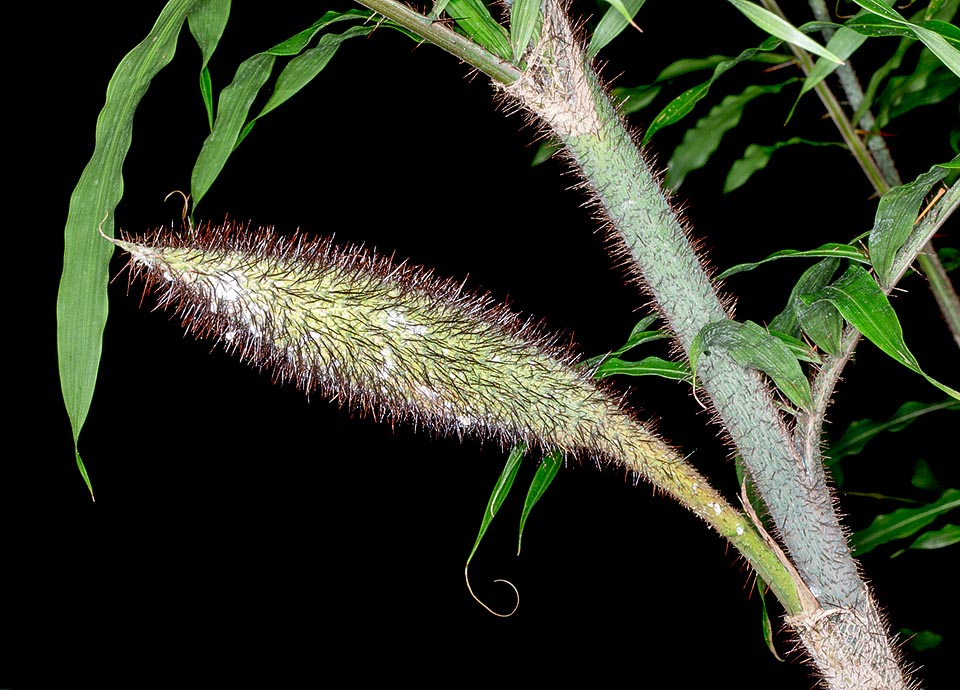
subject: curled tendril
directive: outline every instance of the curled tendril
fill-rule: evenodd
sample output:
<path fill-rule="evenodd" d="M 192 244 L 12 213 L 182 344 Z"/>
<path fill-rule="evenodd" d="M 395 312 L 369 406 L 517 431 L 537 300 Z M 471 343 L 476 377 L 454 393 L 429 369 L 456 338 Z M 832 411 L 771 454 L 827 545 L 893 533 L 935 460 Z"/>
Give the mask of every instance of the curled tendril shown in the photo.
<path fill-rule="evenodd" d="M 516 600 L 514 607 L 507 613 L 501 613 L 494 610 L 480 599 L 474 592 L 471 586 L 468 572 L 469 564 L 464 567 L 464 574 L 467 588 L 472 598 L 485 609 L 490 613 L 501 618 L 506 618 L 510 617 L 518 610 L 520 601 L 518 588 L 509 581 L 505 579 L 496 579 L 492 582 L 499 583 L 505 583 L 513 590 Z"/>

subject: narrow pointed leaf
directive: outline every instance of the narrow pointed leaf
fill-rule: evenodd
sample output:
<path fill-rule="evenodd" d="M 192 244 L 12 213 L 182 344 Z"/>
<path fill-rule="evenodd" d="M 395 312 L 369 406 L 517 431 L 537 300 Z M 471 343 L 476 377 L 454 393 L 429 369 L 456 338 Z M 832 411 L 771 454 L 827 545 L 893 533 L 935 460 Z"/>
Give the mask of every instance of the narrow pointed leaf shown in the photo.
<path fill-rule="evenodd" d="M 774 153 L 782 148 L 797 145 L 805 145 L 818 147 L 831 146 L 845 147 L 840 142 L 822 142 L 809 140 L 798 137 L 793 137 L 787 140 L 776 143 L 770 146 L 763 146 L 755 144 L 748 145 L 742 157 L 733 163 L 725 179 L 723 190 L 724 194 L 732 192 L 745 184 L 753 175 L 766 167 Z"/>
<path fill-rule="evenodd" d="M 595 368 L 608 359 L 619 356 L 644 343 L 673 337 L 661 330 L 650 330 L 649 326 L 659 317 L 650 314 L 635 325 L 625 344 L 615 350 L 584 360 L 580 365 L 586 368 Z"/>
<path fill-rule="evenodd" d="M 894 311 L 885 294 L 866 270 L 856 265 L 851 265 L 843 276 L 834 283 L 807 299 L 814 302 L 817 298 L 830 300 L 841 313 L 843 317 L 879 348 L 898 362 L 927 379 L 930 383 L 954 398 L 960 399 L 960 393 L 925 374 L 903 340 L 902 329 Z"/>
<path fill-rule="evenodd" d="M 943 411 L 960 411 L 960 402 L 951 399 L 934 403 L 923 403 L 916 401 L 909 401 L 900 406 L 889 418 L 879 421 L 868 418 L 852 422 L 840 438 L 829 446 L 830 464 L 836 463 L 844 457 L 860 453 L 868 442 L 884 432 L 892 433 L 900 431 L 927 414 Z"/>
<path fill-rule="evenodd" d="M 800 327 L 798 313 L 803 304 L 800 296 L 817 291 L 829 284 L 840 264 L 840 259 L 832 257 L 822 259 L 804 272 L 792 290 L 787 302 L 786 308 L 769 323 L 770 330 L 786 333 L 795 336 L 800 335 Z"/>
<path fill-rule="evenodd" d="M 788 334 L 776 331 L 768 327 L 767 332 L 781 340 L 797 360 L 817 364 L 821 363 L 821 359 L 815 354 L 809 344 Z"/>
<path fill-rule="evenodd" d="M 374 30 L 374 26 L 355 26 L 340 34 L 325 34 L 321 36 L 316 47 L 305 51 L 287 64 L 278 76 L 275 87 L 270 98 L 256 118 L 259 119 L 293 96 L 314 79 L 327 65 L 342 43 L 350 38 L 368 35 Z M 339 15 L 344 19 L 349 17 Z"/>
<path fill-rule="evenodd" d="M 193 169 L 191 180 L 192 197 L 195 209 L 204 197 L 223 168 L 228 158 L 234 149 L 253 102 L 270 75 L 275 60 L 274 56 L 264 53 L 260 53 L 248 59 L 240 65 L 232 82 L 221 93 L 219 100 L 213 129 L 205 140 Z"/>
<path fill-rule="evenodd" d="M 257 54 L 241 63 L 232 82 L 221 92 L 213 128 L 204 143 L 192 172 L 191 184 L 194 209 L 198 205 L 222 170 L 235 148 L 249 132 L 256 118 L 248 122 L 250 109 L 259 92 L 270 76 L 277 57 L 288 57 L 300 54 L 321 30 L 336 21 L 364 19 L 369 13 L 358 10 L 345 12 L 328 12 L 311 26 L 268 50 Z M 341 35 L 326 35 L 321 38 L 319 47 L 305 55 L 302 60 L 292 60 L 281 74 L 270 100 L 257 117 L 261 117 L 288 99 L 321 71 L 342 41 L 355 36 L 368 34 L 373 27 L 355 27 Z"/>
<path fill-rule="evenodd" d="M 201 70 L 206 68 L 222 36 L 228 20 L 231 6 L 230 0 L 199 0 L 191 11 L 188 17 L 188 27 L 201 52 Z"/>
<path fill-rule="evenodd" d="M 871 12 L 888 20 L 907 28 L 956 75 L 960 77 L 960 51 L 951 41 L 957 38 L 958 33 L 956 28 L 944 22 L 925 22 L 921 25 L 909 22 L 893 9 L 887 6 L 878 0 L 853 0 L 857 4 Z"/>
<path fill-rule="evenodd" d="M 453 19 L 461 32 L 476 43 L 504 60 L 511 61 L 513 57 L 510 39 L 505 29 L 495 20 L 482 0 L 449 0 L 446 9 L 447 14 Z"/>
<path fill-rule="evenodd" d="M 933 530 L 925 532 L 919 536 L 913 541 L 909 547 L 911 549 L 926 550 L 931 550 L 943 548 L 960 543 L 960 525 L 954 524 L 948 524 L 937 530 Z"/>
<path fill-rule="evenodd" d="M 212 128 L 214 121 L 212 79 L 207 65 L 221 38 L 229 17 L 230 7 L 230 0 L 202 0 L 195 5 L 188 18 L 189 29 L 201 52 L 200 92 L 207 114 L 209 127 Z"/>
<path fill-rule="evenodd" d="M 727 0 L 732 4 L 752 22 L 767 33 L 838 64 L 842 64 L 843 60 L 835 55 L 779 16 L 747 0 Z"/>
<path fill-rule="evenodd" d="M 873 227 L 870 233 L 868 242 L 870 258 L 883 286 L 890 287 L 895 278 L 891 272 L 897 252 L 909 237 L 919 214 L 922 202 L 935 184 L 946 176 L 947 170 L 937 165 L 910 183 L 901 185 L 890 190 L 880 199 Z"/>
<path fill-rule="evenodd" d="M 847 27 L 838 29 L 826 46 L 828 50 L 842 60 L 846 60 L 866 41 L 867 37 Z M 822 58 L 817 60 L 813 68 L 806 78 L 801 90 L 801 95 L 814 88 L 824 79 L 836 70 L 838 63 Z"/>
<path fill-rule="evenodd" d="M 542 21 L 541 0 L 514 0 L 513 4 L 510 9 L 510 37 L 515 64 L 519 64 L 529 45 L 536 40 Z"/>
<path fill-rule="evenodd" d="M 779 93 L 790 81 L 768 86 L 751 85 L 739 94 L 727 96 L 704 117 L 698 120 L 695 126 L 686 132 L 681 144 L 677 146 L 668 162 L 664 184 L 670 189 L 675 191 L 679 188 L 688 173 L 703 167 L 719 146 L 724 135 L 738 125 L 745 107 L 755 99 L 763 95 Z"/>
<path fill-rule="evenodd" d="M 705 97 L 713 83 L 728 70 L 743 62 L 758 59 L 761 53 L 775 49 L 781 42 L 777 39 L 772 38 L 765 41 L 760 47 L 746 50 L 734 58 L 725 59 L 717 64 L 711 77 L 708 81 L 689 89 L 666 105 L 648 126 L 641 143 L 646 144 L 660 129 L 678 122 L 688 115 L 694 108 L 699 101 Z"/>
<path fill-rule="evenodd" d="M 77 446 L 80 433 L 88 414 L 95 387 L 102 346 L 102 335 L 108 314 L 107 293 L 109 261 L 114 249 L 97 234 L 98 227 L 109 236 L 113 235 L 115 209 L 123 194 L 122 164 L 130 145 L 135 112 L 152 79 L 173 57 L 180 31 L 187 16 L 196 4 L 194 0 L 173 0 L 167 3 L 147 37 L 121 60 L 108 85 L 105 104 L 97 120 L 95 150 L 71 196 L 64 234 L 64 258 L 57 303 L 57 333 L 59 368 L 63 400 L 70 420 L 78 468 L 92 496 L 92 487 Z"/>
<path fill-rule="evenodd" d="M 843 322 L 843 317 L 833 304 L 825 300 L 819 300 L 807 305 L 800 299 L 796 305 L 796 314 L 801 330 L 821 350 L 831 355 L 838 356 L 840 352 L 840 341 L 842 336 Z"/>
<path fill-rule="evenodd" d="M 776 252 L 759 261 L 735 265 L 719 274 L 716 279 L 722 280 L 738 273 L 751 270 L 763 264 L 777 259 L 788 258 L 837 258 L 848 259 L 866 264 L 870 261 L 859 248 L 850 245 L 835 243 L 828 243 L 812 250 L 793 250 L 789 249 Z"/>
<path fill-rule="evenodd" d="M 596 56 L 599 51 L 613 40 L 629 26 L 634 23 L 633 19 L 646 0 L 616 0 L 616 2 L 610 2 L 611 7 L 607 9 L 595 29 L 587 48 L 588 57 L 592 58 Z"/>
<path fill-rule="evenodd" d="M 519 524 L 518 546 L 517 555 L 520 553 L 524 527 L 532 509 L 540 500 L 555 478 L 563 462 L 562 452 L 556 451 L 545 456 L 538 466 L 526 496 Z"/>
<path fill-rule="evenodd" d="M 936 502 L 917 508 L 903 508 L 888 514 L 878 515 L 868 527 L 855 533 L 850 541 L 854 555 L 858 557 L 884 544 L 912 536 L 947 512 L 960 508 L 960 489 L 947 489 Z"/>
<path fill-rule="evenodd" d="M 709 324 L 703 328 L 693 341 L 690 354 L 691 365 L 695 371 L 700 356 L 709 354 L 712 350 L 720 350 L 729 353 L 739 364 L 760 370 L 765 373 L 793 404 L 803 409 L 810 409 L 812 402 L 810 387 L 797 359 L 782 341 L 755 323 L 748 321 L 741 323 L 729 319 Z"/>
<path fill-rule="evenodd" d="M 514 482 L 526 450 L 526 445 L 520 444 L 515 446 L 509 455 L 501 475 L 496 483 L 485 510 L 480 529 L 475 542 L 467 559 L 468 566 L 472 559 L 490 524 L 505 500 Z"/>
<path fill-rule="evenodd" d="M 609 359 L 599 366 L 595 374 L 595 378 L 604 378 L 615 375 L 640 376 L 655 376 L 680 381 L 692 381 L 692 373 L 690 369 L 685 363 L 668 361 L 656 356 L 650 356 L 638 361 L 626 361 L 615 357 Z"/>

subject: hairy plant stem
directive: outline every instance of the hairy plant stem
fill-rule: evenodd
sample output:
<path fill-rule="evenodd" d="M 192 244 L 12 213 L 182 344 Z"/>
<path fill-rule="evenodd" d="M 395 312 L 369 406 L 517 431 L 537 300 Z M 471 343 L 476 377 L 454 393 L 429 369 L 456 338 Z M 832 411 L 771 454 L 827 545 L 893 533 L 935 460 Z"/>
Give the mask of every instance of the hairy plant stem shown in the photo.
<path fill-rule="evenodd" d="M 489 52 L 474 42 L 449 28 L 442 23 L 418 13 L 401 3 L 390 0 L 356 0 L 361 4 L 378 13 L 455 56 L 479 70 L 500 84 L 510 84 L 517 80 L 521 73 L 518 69 Z"/>
<path fill-rule="evenodd" d="M 833 507 L 822 464 L 802 457 L 769 389 L 756 372 L 742 366 L 722 351 L 703 355 L 697 373 L 727 434 L 740 455 L 802 580 L 818 602 L 790 620 L 824 680 L 834 689 L 895 688 L 906 687 L 883 622 L 860 575 Z M 696 335 L 708 324 L 729 318 L 681 223 L 575 39 L 563 9 L 555 0 L 545 0 L 540 40 L 525 57 L 527 67 L 517 82 L 498 82 L 506 94 L 548 126 L 565 147 L 609 224 L 617 244 L 630 260 L 687 354 Z M 394 2 L 378 0 L 378 11 L 389 17 Z"/>
<path fill-rule="evenodd" d="M 549 1 L 545 6 L 543 37 L 535 53 L 530 55 L 524 77 L 505 91 L 545 121 L 566 147 L 610 222 L 616 239 L 630 258 L 684 350 L 688 352 L 695 337 L 706 324 L 729 318 L 682 225 L 663 194 L 659 184 L 578 47 L 562 9 Z M 726 353 L 714 352 L 702 359 L 697 373 L 714 404 L 717 413 L 758 488 L 803 579 L 822 604 L 855 608 L 861 602 L 863 588 L 832 505 L 821 467 L 808 472 L 793 447 L 791 436 L 768 390 L 756 372 L 739 365 Z"/>

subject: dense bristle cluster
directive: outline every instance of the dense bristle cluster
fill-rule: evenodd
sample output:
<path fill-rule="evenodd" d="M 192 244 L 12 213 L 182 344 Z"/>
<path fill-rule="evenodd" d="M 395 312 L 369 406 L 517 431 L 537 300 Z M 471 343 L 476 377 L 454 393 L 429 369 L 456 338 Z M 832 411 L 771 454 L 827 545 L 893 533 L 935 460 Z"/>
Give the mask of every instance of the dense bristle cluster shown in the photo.
<path fill-rule="evenodd" d="M 157 294 L 159 307 L 175 310 L 190 333 L 213 340 L 255 366 L 272 370 L 275 379 L 292 381 L 308 392 L 317 389 L 342 404 L 393 420 L 407 420 L 438 433 L 487 438 L 615 462 L 673 496 L 747 553 L 759 553 L 759 537 L 740 512 L 732 508 L 694 468 L 632 416 L 609 390 L 577 365 L 570 351 L 556 346 L 534 326 L 507 309 L 423 270 L 396 263 L 359 247 L 338 247 L 327 239 L 309 239 L 300 233 L 286 238 L 269 230 L 226 224 L 178 235 L 161 229 L 143 240 L 110 240 L 129 253 L 131 274 L 143 276 L 148 289 Z"/>
<path fill-rule="evenodd" d="M 184 236 L 161 230 L 140 241 L 116 241 L 131 256 L 131 267 L 157 295 L 159 307 L 175 309 L 190 332 L 218 343 L 252 365 L 271 370 L 276 380 L 293 381 L 305 391 L 320 390 L 324 395 L 382 418 L 406 419 L 443 433 L 467 434 L 609 457 L 621 455 L 625 426 L 643 431 L 607 391 L 574 365 L 575 357 L 546 338 L 536 326 L 486 298 L 464 292 L 459 285 L 357 247 L 339 247 L 327 239 L 308 239 L 300 233 L 287 238 L 269 230 L 253 230 L 229 224 L 205 227 Z M 660 445 L 649 433 L 644 440 Z"/>

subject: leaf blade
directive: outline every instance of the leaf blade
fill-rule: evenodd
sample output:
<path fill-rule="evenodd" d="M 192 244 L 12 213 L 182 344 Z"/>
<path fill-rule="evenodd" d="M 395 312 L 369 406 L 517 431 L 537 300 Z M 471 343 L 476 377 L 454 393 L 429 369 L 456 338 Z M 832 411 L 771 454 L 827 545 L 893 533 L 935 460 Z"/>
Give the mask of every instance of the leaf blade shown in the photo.
<path fill-rule="evenodd" d="M 197 0 L 171 0 L 163 9 L 147 37 L 121 60 L 109 82 L 106 101 L 97 121 L 95 150 L 71 195 L 64 235 L 64 259 L 57 299 L 57 330 L 58 362 L 63 400 L 70 420 L 78 468 L 92 496 L 92 486 L 78 449 L 79 436 L 87 417 L 95 388 L 102 347 L 102 336 L 108 315 L 107 286 L 109 279 L 109 262 L 114 249 L 95 232 L 98 227 L 110 237 L 114 231 L 114 211 L 123 194 L 122 166 L 131 142 L 134 114 L 152 79 L 173 57 L 181 28 Z"/>

